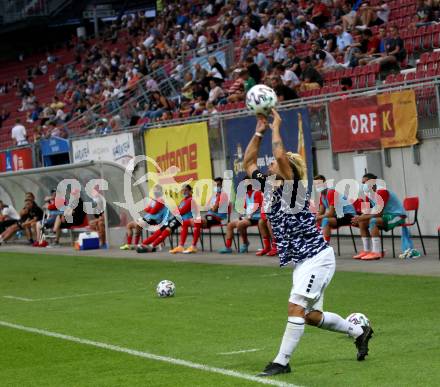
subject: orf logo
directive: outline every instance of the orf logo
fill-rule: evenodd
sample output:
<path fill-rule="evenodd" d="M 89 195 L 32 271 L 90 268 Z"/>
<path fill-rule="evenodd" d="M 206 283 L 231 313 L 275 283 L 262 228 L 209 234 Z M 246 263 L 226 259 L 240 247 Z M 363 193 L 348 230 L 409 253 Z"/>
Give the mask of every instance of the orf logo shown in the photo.
<path fill-rule="evenodd" d="M 395 129 L 393 113 L 393 104 L 388 104 L 378 105 L 378 112 L 380 119 L 381 123 L 382 135 L 381 137 L 394 137 L 395 135 Z"/>

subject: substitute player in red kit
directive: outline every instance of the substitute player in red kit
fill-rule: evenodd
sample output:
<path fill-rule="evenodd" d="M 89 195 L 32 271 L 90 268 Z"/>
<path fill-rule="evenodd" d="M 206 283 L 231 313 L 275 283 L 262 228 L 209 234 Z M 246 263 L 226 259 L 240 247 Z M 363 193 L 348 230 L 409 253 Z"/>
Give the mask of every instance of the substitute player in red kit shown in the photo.
<path fill-rule="evenodd" d="M 161 228 L 154 232 L 151 236 L 147 238 L 143 241 L 141 246 L 138 246 L 137 251 L 138 253 L 155 252 L 156 250 L 165 240 L 168 237 L 176 230 L 177 230 L 181 223 L 175 214 L 171 216 Z M 178 213 L 183 221 L 188 220 L 193 218 L 192 209 L 192 188 L 190 185 L 186 185 L 182 191 L 183 198 L 179 205 L 177 209 Z"/>
<path fill-rule="evenodd" d="M 209 227 L 220 224 L 223 220 L 227 219 L 228 213 L 228 207 L 229 199 L 227 194 L 223 190 L 223 180 L 220 176 L 214 179 L 216 184 L 215 188 L 215 192 L 212 196 L 209 202 L 210 204 L 210 208 L 204 218 L 192 219 L 184 220 L 181 231 L 179 246 L 169 252 L 174 254 L 177 253 L 191 254 L 197 252 L 196 244 L 197 245 L 202 227 Z M 184 247 L 188 232 L 189 227 L 193 227 L 193 240 L 191 246 L 185 249 Z"/>
<path fill-rule="evenodd" d="M 119 248 L 122 250 L 134 250 L 139 243 L 141 237 L 142 229 L 147 227 L 149 225 L 161 224 L 164 218 L 169 216 L 169 210 L 165 206 L 163 198 L 163 190 L 160 185 L 156 185 L 153 189 L 153 198 L 150 198 L 148 203 L 144 211 L 144 216 L 134 221 L 129 222 L 126 227 L 127 233 L 127 242 Z"/>

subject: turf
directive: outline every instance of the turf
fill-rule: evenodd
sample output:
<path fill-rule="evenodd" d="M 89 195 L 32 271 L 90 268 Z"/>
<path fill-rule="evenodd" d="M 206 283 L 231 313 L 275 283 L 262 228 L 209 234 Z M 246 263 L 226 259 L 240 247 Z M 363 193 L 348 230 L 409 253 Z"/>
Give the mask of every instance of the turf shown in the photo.
<path fill-rule="evenodd" d="M 231 266 L 174 262 L 141 261 L 63 256 L 43 256 L 1 253 L 0 258 L 0 320 L 148 352 L 242 372 L 254 375 L 276 354 L 285 325 L 286 303 L 291 283 L 291 269 Z M 437 311 L 439 279 L 432 277 L 397 276 L 357 273 L 337 273 L 326 293 L 326 308 L 345 316 L 352 312 L 364 312 L 372 321 L 376 334 L 371 343 L 370 355 L 365 362 L 356 362 L 354 345 L 349 337 L 308 327 L 292 362 L 294 372 L 275 379 L 305 386 L 424 386 L 437 385 L 440 375 L 438 364 L 439 346 Z M 140 358 L 0 326 L 0 384 L 11 386 L 132 386 L 247 386 L 255 383 L 231 377 Z M 176 282 L 177 293 L 175 298 L 160 299 L 155 296 L 155 285 L 164 278 Z M 220 353 L 259 348 L 256 352 L 221 356 Z M 5 294 L 39 300 L 27 302 L 4 298 Z M 77 295 L 89 294 L 81 297 L 45 299 Z"/>

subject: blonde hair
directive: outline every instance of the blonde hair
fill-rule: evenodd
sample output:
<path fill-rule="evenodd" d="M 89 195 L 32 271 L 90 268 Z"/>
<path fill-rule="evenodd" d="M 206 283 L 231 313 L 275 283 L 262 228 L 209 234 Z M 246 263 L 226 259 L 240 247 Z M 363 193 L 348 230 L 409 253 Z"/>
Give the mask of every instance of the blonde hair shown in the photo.
<path fill-rule="evenodd" d="M 292 167 L 294 173 L 294 177 L 300 180 L 302 180 L 306 179 L 306 164 L 301 155 L 297 153 L 290 152 L 286 152 L 286 155 Z"/>

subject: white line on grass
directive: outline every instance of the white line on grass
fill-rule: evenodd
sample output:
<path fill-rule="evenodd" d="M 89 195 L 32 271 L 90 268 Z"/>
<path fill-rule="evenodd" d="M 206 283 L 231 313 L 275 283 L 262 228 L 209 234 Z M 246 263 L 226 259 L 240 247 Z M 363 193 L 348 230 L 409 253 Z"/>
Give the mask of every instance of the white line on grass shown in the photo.
<path fill-rule="evenodd" d="M 18 297 L 10 295 L 4 295 L 3 298 L 11 299 L 27 302 L 31 302 L 36 300 L 33 299 L 21 297 Z"/>
<path fill-rule="evenodd" d="M 99 292 L 91 293 L 86 293 L 69 295 L 63 296 L 43 298 L 28 298 L 9 295 L 4 295 L 3 298 L 12 299 L 20 301 L 28 302 L 45 301 L 59 300 L 73 298 L 92 296 L 112 294 L 131 292 L 133 290 L 114 290 L 112 291 Z M 141 288 L 139 289 L 135 289 L 138 290 L 144 290 L 148 288 Z"/>
<path fill-rule="evenodd" d="M 262 350 L 260 349 L 248 349 L 246 350 L 241 350 L 229 352 L 227 352 L 217 353 L 220 355 L 232 355 L 244 353 L 256 352 Z"/>
<path fill-rule="evenodd" d="M 90 340 L 36 328 L 29 327 L 0 320 L 0 326 L 6 327 L 50 337 L 85 345 L 122 353 L 151 360 L 155 360 L 209 372 L 237 378 L 263 384 L 284 387 L 300 387 L 293 384 L 254 376 L 236 371 L 196 363 L 180 359 L 157 355 L 150 353 L 127 348 L 105 343 Z"/>

